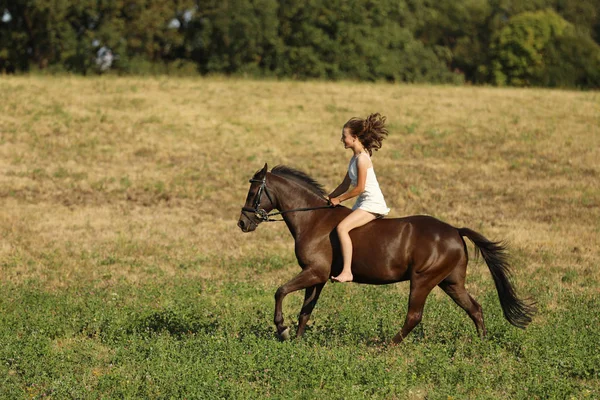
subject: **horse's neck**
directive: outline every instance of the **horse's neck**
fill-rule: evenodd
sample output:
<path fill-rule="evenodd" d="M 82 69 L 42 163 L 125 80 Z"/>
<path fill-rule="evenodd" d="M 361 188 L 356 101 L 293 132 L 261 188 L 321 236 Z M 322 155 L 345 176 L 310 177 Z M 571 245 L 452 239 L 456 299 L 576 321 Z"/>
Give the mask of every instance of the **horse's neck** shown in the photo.
<path fill-rule="evenodd" d="M 277 193 L 277 200 L 279 211 L 283 211 L 301 208 L 318 207 L 327 205 L 326 201 L 310 190 L 300 185 L 286 179 L 279 177 L 276 180 L 275 189 Z M 309 226 L 314 225 L 314 220 L 318 217 L 318 213 L 307 211 L 298 211 L 296 212 L 284 213 L 283 217 L 290 231 L 295 238 Z"/>
<path fill-rule="evenodd" d="M 312 207 L 316 207 L 326 205 L 326 201 L 317 194 L 297 183 L 283 177 L 275 176 L 273 180 L 274 188 L 277 193 L 277 201 L 280 211 L 297 208 Z"/>

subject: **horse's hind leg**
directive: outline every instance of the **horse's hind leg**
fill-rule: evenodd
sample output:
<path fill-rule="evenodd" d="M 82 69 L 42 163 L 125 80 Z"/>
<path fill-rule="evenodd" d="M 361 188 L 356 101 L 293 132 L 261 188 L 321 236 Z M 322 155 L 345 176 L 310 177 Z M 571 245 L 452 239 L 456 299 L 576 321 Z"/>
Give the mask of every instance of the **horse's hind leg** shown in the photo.
<path fill-rule="evenodd" d="M 307 323 L 314 308 L 315 307 L 325 283 L 322 283 L 305 289 L 305 296 L 304 303 L 301 310 L 298 321 L 298 327 L 296 336 L 301 337 L 304 333 Z"/>
<path fill-rule="evenodd" d="M 395 344 L 400 343 L 421 321 L 424 307 L 426 299 L 433 287 L 429 285 L 425 286 L 426 285 L 415 284 L 411 279 L 411 285 L 409 297 L 408 311 L 406 317 L 405 322 L 400 332 L 392 339 Z"/>
<path fill-rule="evenodd" d="M 484 323 L 482 307 L 480 305 L 466 290 L 464 283 L 464 279 L 453 279 L 452 275 L 451 275 L 439 284 L 440 288 L 452 298 L 461 308 L 465 310 L 474 323 L 480 337 L 484 337 L 487 332 Z"/>

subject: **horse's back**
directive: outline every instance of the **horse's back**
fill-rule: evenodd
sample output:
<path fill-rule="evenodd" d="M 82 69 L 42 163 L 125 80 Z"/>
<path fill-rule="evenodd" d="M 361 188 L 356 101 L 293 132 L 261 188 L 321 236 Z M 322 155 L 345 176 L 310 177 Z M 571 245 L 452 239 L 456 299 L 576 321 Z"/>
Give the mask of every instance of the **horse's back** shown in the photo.
<path fill-rule="evenodd" d="M 404 240 L 408 240 L 420 248 L 424 248 L 429 245 L 429 251 L 433 251 L 436 247 L 440 250 L 446 251 L 452 248 L 464 249 L 464 242 L 459 233 L 457 228 L 432 216 L 426 215 L 414 215 L 406 217 L 385 219 L 375 221 L 380 223 L 385 221 L 392 229 L 405 234 Z M 379 227 L 375 225 L 373 228 L 376 232 L 385 231 L 384 224 Z"/>
<path fill-rule="evenodd" d="M 444 254 L 453 253 L 458 262 L 462 256 L 464 244 L 456 228 L 434 217 L 423 215 L 416 215 L 399 218 L 387 218 L 376 220 L 350 232 L 353 243 L 353 272 L 356 276 L 358 282 L 371 283 L 390 283 L 410 279 L 412 268 L 421 266 L 431 261 L 431 254 Z"/>
<path fill-rule="evenodd" d="M 449 224 L 434 217 L 427 215 L 412 215 L 404 217 L 378 219 L 361 227 L 364 231 L 370 235 L 391 234 L 395 232 L 400 232 L 408 226 L 416 233 L 423 235 L 438 235 L 444 233 L 449 234 L 458 233 L 456 228 Z"/>

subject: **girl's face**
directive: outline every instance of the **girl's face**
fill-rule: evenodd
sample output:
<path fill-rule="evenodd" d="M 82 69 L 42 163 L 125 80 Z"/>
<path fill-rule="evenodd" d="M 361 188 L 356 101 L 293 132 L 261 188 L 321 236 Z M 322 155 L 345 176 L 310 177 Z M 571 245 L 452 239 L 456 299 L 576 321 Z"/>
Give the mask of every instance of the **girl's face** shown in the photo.
<path fill-rule="evenodd" d="M 357 138 L 353 136 L 352 135 L 349 128 L 344 128 L 342 132 L 342 135 L 341 140 L 344 145 L 345 148 L 352 148 L 357 140 Z"/>

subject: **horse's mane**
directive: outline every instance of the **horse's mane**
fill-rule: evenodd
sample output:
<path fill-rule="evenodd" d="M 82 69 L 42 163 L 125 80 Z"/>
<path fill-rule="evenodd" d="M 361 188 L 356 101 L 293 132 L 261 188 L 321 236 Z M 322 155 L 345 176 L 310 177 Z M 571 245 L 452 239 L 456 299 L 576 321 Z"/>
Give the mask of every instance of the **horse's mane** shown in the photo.
<path fill-rule="evenodd" d="M 278 165 L 271 170 L 271 173 L 275 175 L 288 178 L 317 194 L 320 196 L 327 196 L 323 186 L 307 174 L 303 172 L 284 165 Z"/>

